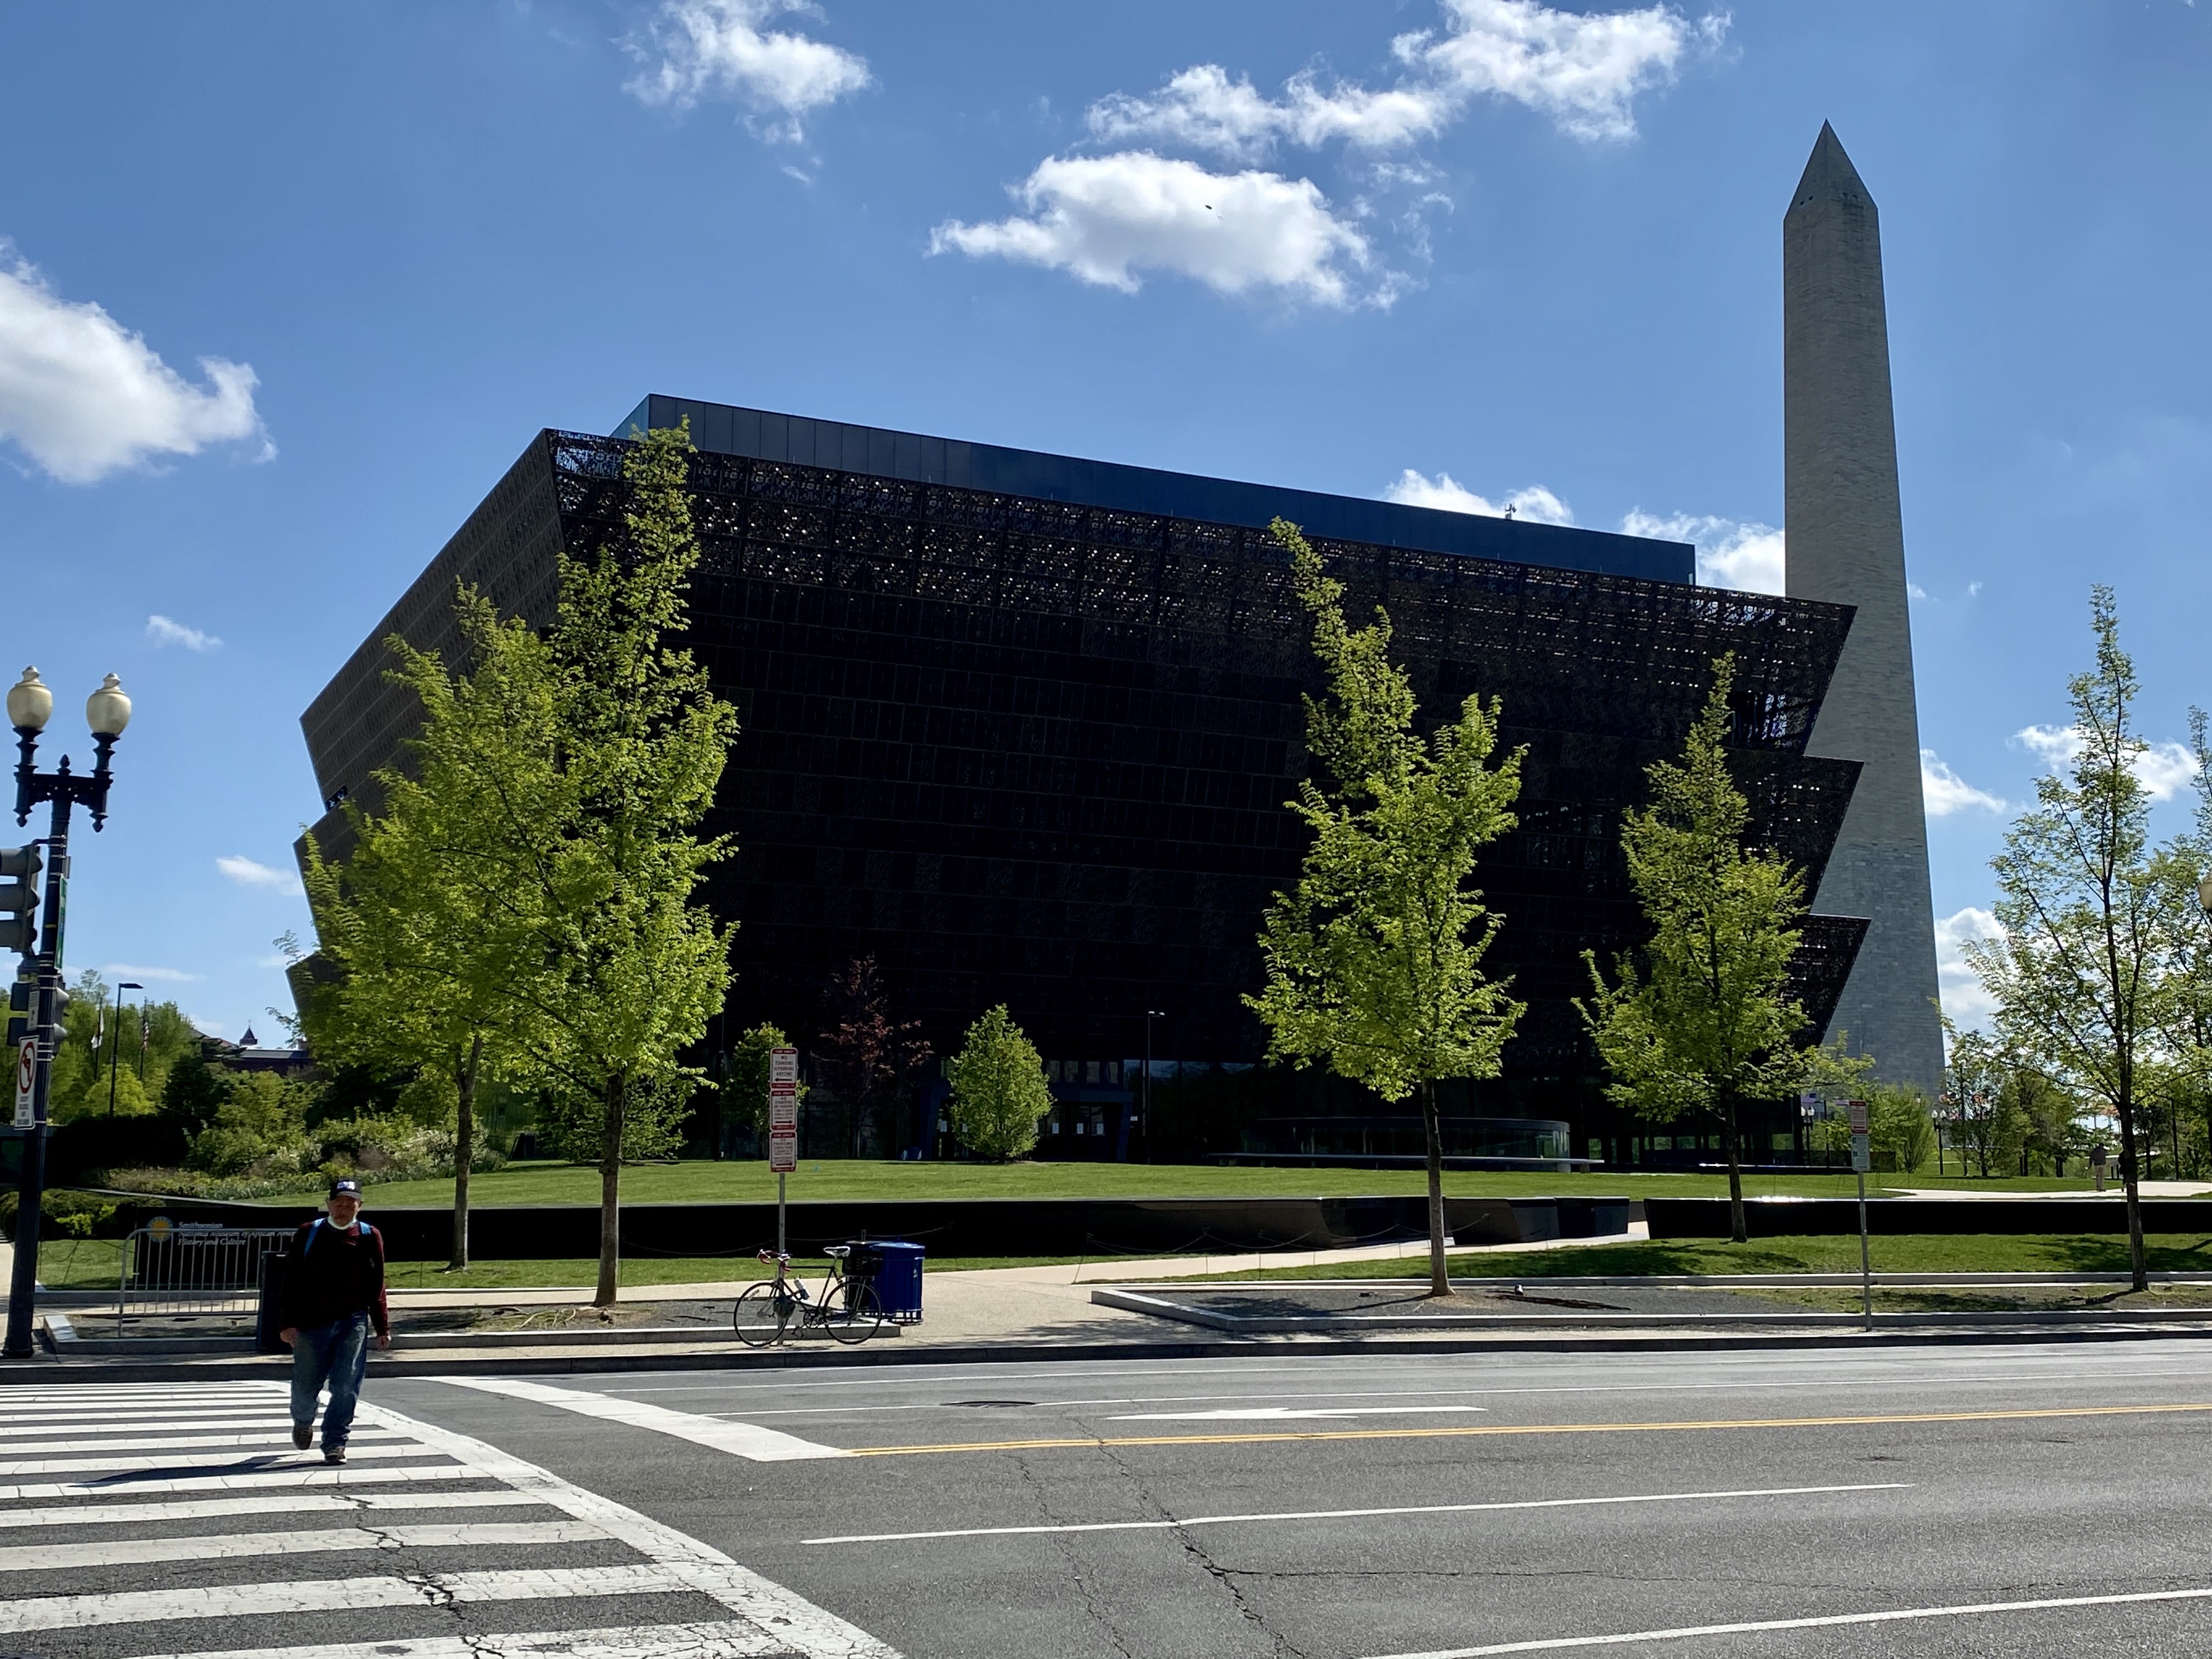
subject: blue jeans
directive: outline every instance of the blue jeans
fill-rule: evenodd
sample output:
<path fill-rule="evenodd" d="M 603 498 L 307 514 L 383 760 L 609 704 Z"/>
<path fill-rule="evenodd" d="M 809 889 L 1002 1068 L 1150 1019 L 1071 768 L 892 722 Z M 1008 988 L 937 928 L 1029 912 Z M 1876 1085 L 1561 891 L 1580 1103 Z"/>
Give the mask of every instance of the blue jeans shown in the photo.
<path fill-rule="evenodd" d="M 370 1321 L 366 1312 L 351 1315 L 322 1327 L 300 1328 L 295 1334 L 290 1417 L 296 1425 L 313 1426 L 319 1395 L 326 1382 L 331 1395 L 323 1422 L 322 1443 L 325 1449 L 347 1443 L 368 1360 Z"/>

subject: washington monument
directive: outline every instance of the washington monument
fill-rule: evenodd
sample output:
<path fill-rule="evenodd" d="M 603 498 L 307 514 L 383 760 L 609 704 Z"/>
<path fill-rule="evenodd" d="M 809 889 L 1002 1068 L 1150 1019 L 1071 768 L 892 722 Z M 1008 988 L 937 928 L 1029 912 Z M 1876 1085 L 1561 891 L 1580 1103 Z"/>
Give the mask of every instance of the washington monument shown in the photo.
<path fill-rule="evenodd" d="M 1808 749 L 1813 755 L 1863 760 L 1863 770 L 1812 907 L 1818 913 L 1867 917 L 1871 923 L 1829 1030 L 1847 1032 L 1850 1050 L 1873 1055 L 1880 1080 L 1918 1085 L 1932 1104 L 1938 1097 L 1943 1059 L 1922 785 L 1878 217 L 1875 205 L 1831 127 L 1824 125 L 1784 221 L 1786 590 L 1789 596 L 1853 605 L 1856 615 Z"/>

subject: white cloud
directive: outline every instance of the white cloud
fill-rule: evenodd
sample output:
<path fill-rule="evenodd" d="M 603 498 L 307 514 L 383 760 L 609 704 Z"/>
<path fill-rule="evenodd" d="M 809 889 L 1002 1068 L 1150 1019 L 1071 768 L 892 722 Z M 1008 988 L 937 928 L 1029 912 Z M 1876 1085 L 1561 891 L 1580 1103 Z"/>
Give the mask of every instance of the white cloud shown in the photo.
<path fill-rule="evenodd" d="M 1301 72 L 1285 83 L 1281 99 L 1271 99 L 1215 64 L 1199 64 L 1179 72 L 1149 96 L 1115 94 L 1092 105 L 1085 118 L 1092 136 L 1106 143 L 1161 143 L 1248 161 L 1265 155 L 1279 141 L 1312 149 L 1340 137 L 1358 149 L 1386 149 L 1432 137 L 1455 120 L 1475 96 L 1502 96 L 1547 114 L 1563 130 L 1585 140 L 1634 136 L 1633 100 L 1640 92 L 1671 82 L 1683 57 L 1696 46 L 1718 44 L 1729 23 L 1724 15 L 1693 22 L 1668 5 L 1595 15 L 1548 8 L 1533 0 L 1443 0 L 1443 27 L 1399 36 L 1392 52 L 1407 73 L 1395 86 L 1378 91 L 1343 82 L 1325 88 L 1315 71 Z"/>
<path fill-rule="evenodd" d="M 1697 47 L 1717 46 L 1729 24 L 1727 14 L 1711 14 L 1695 22 L 1663 3 L 1629 11 L 1589 15 L 1552 9 L 1531 0 L 1444 0 L 1448 25 L 1441 38 L 1427 32 L 1402 35 L 1394 43 L 1395 56 L 1425 74 L 1432 84 L 1462 98 L 1484 94 L 1511 99 L 1550 116 L 1561 129 L 1583 139 L 1623 138 L 1634 135 L 1633 100 L 1640 92 L 1672 82 L 1682 57 Z"/>
<path fill-rule="evenodd" d="M 1534 483 L 1512 493 L 1497 503 L 1465 488 L 1443 471 L 1432 478 L 1410 467 L 1383 490 L 1382 498 L 1396 503 L 1501 518 L 1510 507 L 1515 517 L 1547 524 L 1572 525 L 1571 508 L 1547 489 Z"/>
<path fill-rule="evenodd" d="M 1920 750 L 1924 811 L 1928 816 L 1942 817 L 1974 807 L 1994 812 L 2003 812 L 2007 805 L 2003 799 L 1972 786 L 1958 775 L 1933 750 L 1924 748 Z"/>
<path fill-rule="evenodd" d="M 623 85 L 626 91 L 648 105 L 689 110 L 704 96 L 725 95 L 773 118 L 763 134 L 775 141 L 796 143 L 804 136 L 800 117 L 872 83 L 865 58 L 804 35 L 764 27 L 786 13 L 821 15 L 805 0 L 665 0 L 648 27 L 650 46 L 631 41 L 628 48 L 641 63 L 640 71 Z"/>
<path fill-rule="evenodd" d="M 146 637 L 157 645 L 180 645 L 196 653 L 206 653 L 221 647 L 223 642 L 219 637 L 179 623 L 162 615 L 154 614 L 148 617 L 145 628 Z"/>
<path fill-rule="evenodd" d="M 208 385 L 194 386 L 170 368 L 143 340 L 94 302 L 65 301 L 53 292 L 39 271 L 0 241 L 0 438 L 14 441 L 41 470 L 64 483 L 87 483 L 161 454 L 193 454 L 212 444 L 260 437 L 264 457 L 272 454 L 252 400 L 258 380 L 251 367 L 213 356 L 199 359 Z"/>
<path fill-rule="evenodd" d="M 221 855 L 215 860 L 218 871 L 232 881 L 244 886 L 283 890 L 295 892 L 304 890 L 298 873 L 267 866 L 240 855 Z"/>
<path fill-rule="evenodd" d="M 190 983 L 200 981 L 204 975 L 164 967 L 152 967 L 117 963 L 102 965 L 100 972 L 114 981 L 129 980 L 144 982 Z"/>
<path fill-rule="evenodd" d="M 2190 748 L 2182 744 L 2170 741 L 2150 744 L 2136 757 L 2131 769 L 2152 800 L 2167 800 L 2194 781 L 2198 764 Z M 2009 743 L 2033 754 L 2051 772 L 2071 763 L 2081 750 L 2083 740 L 2077 727 L 2033 724 L 2014 734 Z"/>
<path fill-rule="evenodd" d="M 1907 587 L 1908 599 L 1926 601 L 1931 598 L 1928 591 L 1917 583 L 1908 581 Z"/>
<path fill-rule="evenodd" d="M 1990 911 L 1968 906 L 1935 923 L 1940 995 L 1944 1011 L 1958 1025 L 1978 1026 L 1995 1012 L 1996 1003 L 1964 958 L 1961 946 L 1969 940 L 1998 937 L 1997 921 Z"/>
<path fill-rule="evenodd" d="M 1966 592 L 1966 597 L 1970 599 L 1978 598 L 1983 590 L 1984 584 L 1979 580 L 1968 583 Z"/>
<path fill-rule="evenodd" d="M 1115 93 L 1091 106 L 1085 117 L 1091 135 L 1107 143 L 1159 142 L 1246 160 L 1263 155 L 1282 138 L 1310 149 L 1339 137 L 1360 148 L 1385 149 L 1431 135 L 1446 125 L 1453 113 L 1449 100 L 1427 87 L 1406 87 L 1378 93 L 1348 85 L 1324 94 L 1310 72 L 1294 76 L 1286 85 L 1283 100 L 1270 100 L 1243 77 L 1234 81 L 1217 64 L 1200 64 L 1177 73 L 1149 98 Z"/>
<path fill-rule="evenodd" d="M 1620 527 L 1625 534 L 1692 543 L 1697 548 L 1697 578 L 1700 585 L 1779 595 L 1785 592 L 1785 532 L 1757 521 L 1740 521 L 1709 515 L 1676 514 L 1662 518 L 1636 509 L 1626 515 Z"/>
<path fill-rule="evenodd" d="M 1000 257 L 1066 270 L 1083 281 L 1134 294 L 1141 285 L 1139 271 L 1156 269 L 1188 276 L 1225 295 L 1268 289 L 1334 307 L 1363 302 L 1388 307 L 1400 292 L 1399 278 L 1371 275 L 1372 258 L 1365 238 L 1332 213 L 1323 195 L 1311 182 L 1255 170 L 1218 176 L 1188 161 L 1134 150 L 1097 157 L 1048 157 L 1012 193 L 1027 213 L 987 224 L 948 221 L 933 232 L 928 252 Z"/>

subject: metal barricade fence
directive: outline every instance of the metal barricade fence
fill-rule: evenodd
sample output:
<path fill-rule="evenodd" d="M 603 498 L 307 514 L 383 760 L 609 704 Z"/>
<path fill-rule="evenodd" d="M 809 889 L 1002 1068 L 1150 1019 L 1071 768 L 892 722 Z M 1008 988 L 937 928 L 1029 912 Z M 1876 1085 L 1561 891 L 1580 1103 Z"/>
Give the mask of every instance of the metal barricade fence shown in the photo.
<path fill-rule="evenodd" d="M 258 1308 L 262 1258 L 265 1253 L 282 1249 L 293 1234 L 290 1229 L 234 1228 L 210 1223 L 141 1228 L 129 1235 L 122 1251 L 116 1313 L 119 1325 L 127 1316 L 222 1315 L 252 1316 Z"/>

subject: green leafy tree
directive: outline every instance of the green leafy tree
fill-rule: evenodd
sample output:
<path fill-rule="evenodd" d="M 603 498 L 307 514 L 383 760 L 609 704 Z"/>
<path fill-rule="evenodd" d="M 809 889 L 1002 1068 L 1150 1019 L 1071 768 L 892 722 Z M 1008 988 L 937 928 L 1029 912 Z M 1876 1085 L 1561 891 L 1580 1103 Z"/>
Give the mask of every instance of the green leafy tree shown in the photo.
<path fill-rule="evenodd" d="M 1725 653 L 1714 663 L 1714 684 L 1679 762 L 1656 762 L 1647 769 L 1650 801 L 1626 815 L 1622 838 L 1630 878 L 1651 933 L 1642 950 L 1620 957 L 1611 984 L 1586 951 L 1594 995 L 1577 1005 L 1613 1079 L 1607 1091 L 1618 1103 L 1656 1121 L 1690 1117 L 1716 1123 L 1722 1133 L 1729 1170 L 1732 1237 L 1748 1238 L 1741 1190 L 1740 1111 L 1745 1102 L 1784 1098 L 1815 1080 L 1821 1056 L 1797 1046 L 1808 1018 L 1788 986 L 1805 907 L 1803 878 L 1779 854 L 1746 846 L 1749 805 L 1728 770 L 1725 749 L 1735 661 Z"/>
<path fill-rule="evenodd" d="M 302 1012 L 312 1048 L 330 1063 L 414 1077 L 402 1090 L 414 1116 L 452 1121 L 456 1148 L 450 1268 L 469 1265 L 469 1175 L 477 1153 L 476 1103 L 487 1074 L 515 1066 L 529 1050 L 544 1018 L 527 988 L 543 978 L 543 894 L 531 877 L 553 858 L 569 793 L 558 766 L 562 734 L 552 661 L 545 644 L 520 620 L 502 621 L 483 593 L 462 585 L 454 600 L 467 662 L 464 671 L 394 636 L 386 642 L 399 663 L 388 677 L 415 694 L 422 718 L 404 765 L 376 774 L 380 811 L 345 805 L 350 851 L 341 862 L 327 860 L 312 832 L 307 836 L 304 877 L 322 957 L 334 971 L 310 996 Z"/>
<path fill-rule="evenodd" d="M 1935 1157 L 1936 1144 L 1935 1128 L 1927 1101 L 1919 1090 L 1910 1085 L 1875 1084 L 1864 1092 L 1869 1105 L 1870 1150 L 1879 1167 L 1909 1173 L 1917 1171 Z"/>
<path fill-rule="evenodd" d="M 962 1146 L 977 1158 L 1002 1162 L 1026 1155 L 1036 1143 L 1039 1121 L 1051 1109 L 1052 1099 L 1040 1055 L 1001 1004 L 989 1010 L 968 1029 L 962 1050 L 949 1064 L 949 1117 Z"/>
<path fill-rule="evenodd" d="M 2212 924 L 2201 901 L 2199 884 L 2212 877 L 2212 747 L 2203 709 L 2189 709 L 2190 750 L 2194 763 L 2191 823 L 2160 848 L 2152 862 L 2151 878 L 2159 892 L 2154 915 L 2164 969 L 2157 1009 L 2160 1054 L 2158 1091 L 2173 1117 L 2190 1125 L 2189 1139 L 2200 1148 L 2212 1148 Z"/>
<path fill-rule="evenodd" d="M 544 1121 L 572 1146 L 595 1128 L 602 1196 L 598 1306 L 617 1300 L 620 1175 L 623 1159 L 674 1147 L 698 1073 L 678 1057 L 702 1038 L 729 984 L 729 933 L 694 896 L 707 867 L 731 850 L 728 839 L 698 836 L 738 726 L 734 709 L 713 694 L 706 672 L 683 645 L 689 580 L 699 556 L 685 484 L 692 447 L 687 429 L 647 433 L 626 454 L 623 471 L 631 498 L 620 530 L 592 554 L 562 553 L 558 617 L 544 639 L 558 716 L 557 789 L 550 790 L 543 830 L 510 820 L 510 834 L 534 849 L 517 902 L 529 916 L 543 972 L 520 983 L 537 1008 L 521 1064 L 549 1092 Z"/>
<path fill-rule="evenodd" d="M 2118 1121 L 2134 1288 L 2148 1287 L 2140 1202 L 2139 1085 L 2159 1028 L 2165 896 L 2151 867 L 2148 829 L 2149 797 L 2135 769 L 2148 746 L 2133 726 L 2138 685 L 2131 660 L 2121 647 L 2113 591 L 2101 585 L 2092 590 L 2095 665 L 2069 680 L 2073 757 L 2037 781 L 2038 805 L 2015 820 L 1991 866 L 1997 880 L 1996 936 L 1967 943 L 1963 952 L 1996 1004 L 1996 1025 L 2009 1047 L 2062 1086 L 2104 1103 Z"/>
<path fill-rule="evenodd" d="M 781 1027 L 764 1022 L 744 1031 L 729 1054 L 722 1084 L 722 1110 L 725 1124 L 740 1124 L 759 1133 L 765 1133 L 769 1121 L 769 1099 L 772 1050 L 790 1045 Z M 803 1102 L 807 1089 L 803 1081 L 797 1085 L 796 1098 Z"/>
<path fill-rule="evenodd" d="M 1971 1174 L 1976 1164 L 1983 1178 L 1990 1176 L 1993 1164 L 2000 1170 L 2009 1168 L 2002 1149 L 2010 1131 L 2000 1131 L 2003 1090 L 2014 1066 L 1997 1040 L 1984 1031 L 1959 1030 L 1946 1015 L 1942 1017 L 1949 1050 L 1944 1078 L 1943 1121 L 1960 1158 L 1962 1174 Z"/>
<path fill-rule="evenodd" d="M 1328 684 L 1325 698 L 1305 698 L 1308 749 L 1328 781 L 1304 779 L 1291 807 L 1314 835 L 1295 890 L 1275 896 L 1260 942 L 1268 972 L 1261 994 L 1244 998 L 1270 1030 L 1269 1055 L 1301 1067 L 1324 1057 L 1330 1069 L 1395 1103 L 1419 1092 L 1426 1141 L 1432 1295 L 1449 1295 L 1437 1081 L 1496 1077 L 1501 1052 L 1525 1006 L 1482 972 L 1482 959 L 1503 924 L 1471 883 L 1480 850 L 1514 827 L 1522 755 L 1517 751 L 1492 767 L 1499 705 L 1473 695 L 1425 741 L 1416 732 L 1416 701 L 1407 673 L 1390 661 L 1391 622 L 1381 608 L 1366 628 L 1350 629 L 1340 610 L 1345 591 L 1293 525 L 1277 519 L 1272 532 L 1291 556 L 1294 591 L 1313 621 L 1312 645 Z"/>

